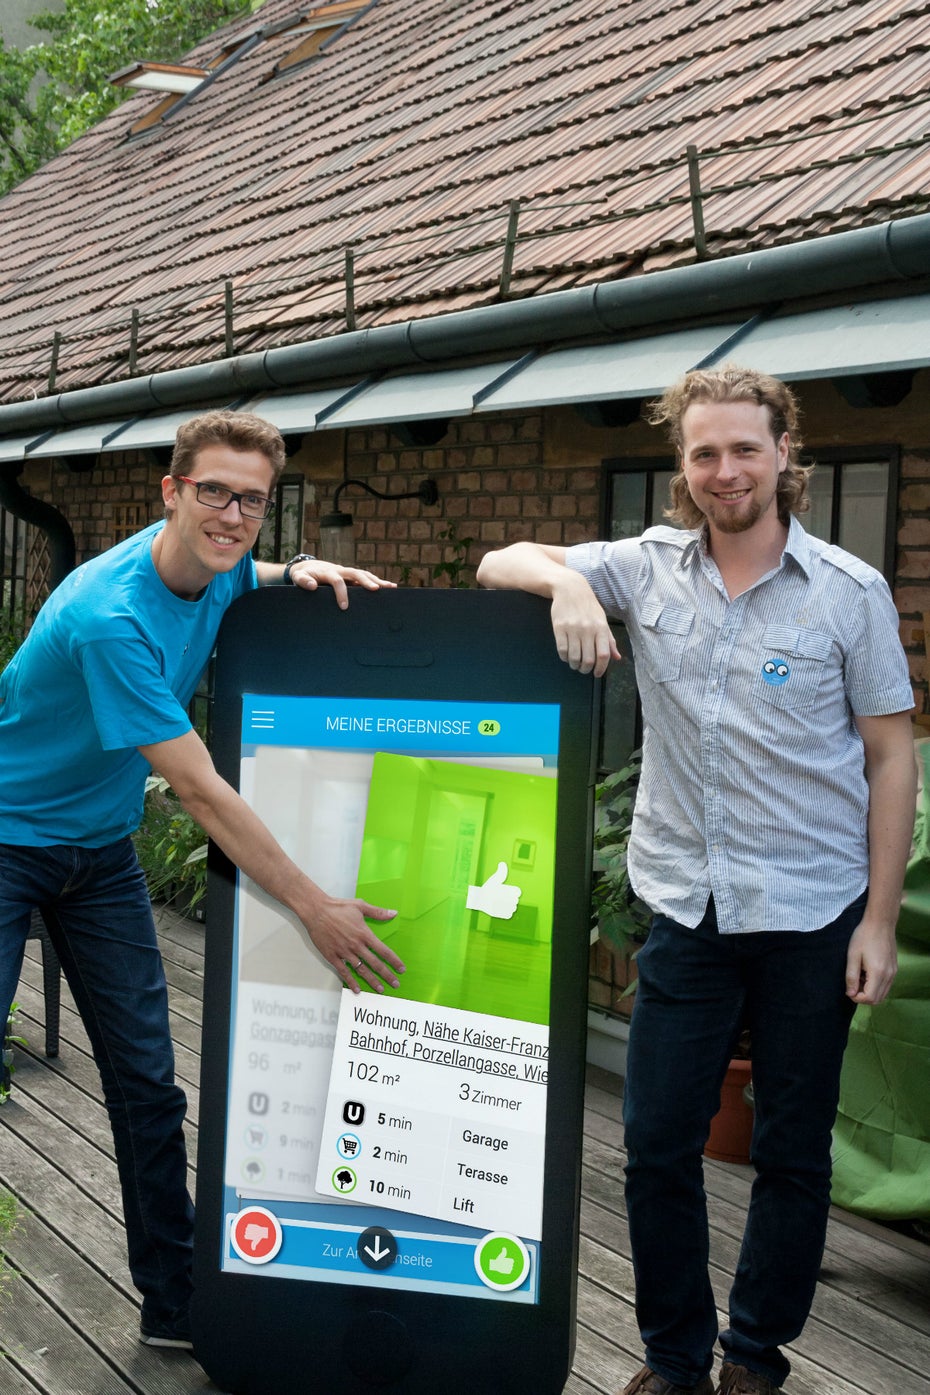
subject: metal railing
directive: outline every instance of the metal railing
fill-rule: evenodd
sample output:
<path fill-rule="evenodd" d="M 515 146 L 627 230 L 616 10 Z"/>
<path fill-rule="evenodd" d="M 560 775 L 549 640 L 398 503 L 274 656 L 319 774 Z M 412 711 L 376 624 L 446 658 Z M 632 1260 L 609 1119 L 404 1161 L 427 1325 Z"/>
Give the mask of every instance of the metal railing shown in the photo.
<path fill-rule="evenodd" d="M 16 637 L 22 637 L 34 617 L 36 607 L 30 595 L 30 554 L 32 543 L 29 526 L 5 509 L 0 508 L 0 644 L 5 648 Z"/>

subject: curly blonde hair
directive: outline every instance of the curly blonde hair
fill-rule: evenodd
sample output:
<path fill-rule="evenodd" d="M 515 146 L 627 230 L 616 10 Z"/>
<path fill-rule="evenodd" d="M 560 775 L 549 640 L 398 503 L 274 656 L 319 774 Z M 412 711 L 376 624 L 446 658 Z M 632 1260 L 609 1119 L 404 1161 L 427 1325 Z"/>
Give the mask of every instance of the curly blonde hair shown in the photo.
<path fill-rule="evenodd" d="M 776 444 L 787 431 L 789 442 L 788 464 L 779 477 L 776 494 L 779 520 L 787 526 L 792 514 L 801 514 L 809 508 L 808 479 L 813 467 L 800 465 L 798 456 L 803 443 L 799 431 L 799 407 L 794 394 L 786 384 L 767 374 L 728 363 L 717 369 L 691 371 L 649 406 L 647 416 L 651 424 L 664 426 L 669 440 L 678 455 L 678 469 L 670 484 L 671 506 L 664 512 L 671 521 L 686 528 L 699 527 L 705 516 L 692 499 L 682 467 L 682 420 L 687 408 L 696 403 L 753 402 L 767 409 L 772 436 Z"/>

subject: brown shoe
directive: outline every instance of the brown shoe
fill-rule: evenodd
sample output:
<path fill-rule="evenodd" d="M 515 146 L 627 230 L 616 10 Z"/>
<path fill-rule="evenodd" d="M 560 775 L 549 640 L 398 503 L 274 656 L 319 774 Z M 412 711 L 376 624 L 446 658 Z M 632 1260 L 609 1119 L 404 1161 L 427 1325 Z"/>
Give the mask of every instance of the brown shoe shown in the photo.
<path fill-rule="evenodd" d="M 705 1377 L 696 1386 L 684 1387 L 672 1384 L 648 1367 L 644 1365 L 622 1393 L 622 1395 L 714 1395 L 713 1386 L 709 1377 Z"/>
<path fill-rule="evenodd" d="M 780 1395 L 781 1387 L 777 1386 L 765 1377 L 741 1365 L 725 1362 L 720 1369 L 720 1379 L 716 1395 Z"/>

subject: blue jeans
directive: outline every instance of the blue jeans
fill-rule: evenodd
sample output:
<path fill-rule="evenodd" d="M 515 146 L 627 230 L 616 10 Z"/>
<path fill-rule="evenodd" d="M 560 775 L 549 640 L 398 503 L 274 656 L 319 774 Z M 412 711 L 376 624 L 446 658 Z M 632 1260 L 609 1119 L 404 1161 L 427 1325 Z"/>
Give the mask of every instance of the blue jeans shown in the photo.
<path fill-rule="evenodd" d="M 844 993 L 847 944 L 863 913 L 864 895 L 827 927 L 811 933 L 771 932 L 720 935 L 711 901 L 701 925 L 691 930 L 659 914 L 637 959 L 639 984 L 632 1018 L 625 1089 L 626 1197 L 636 1285 L 637 1315 L 649 1366 L 674 1384 L 690 1388 L 710 1372 L 718 1325 L 708 1270 L 709 1239 L 702 1155 L 727 1065 L 743 1023 L 750 1025 L 755 1114 L 750 1158 L 756 1171 L 739 1260 L 730 1296 L 729 1329 L 720 1335 L 725 1356 L 781 1385 L 790 1367 L 779 1347 L 798 1336 L 809 1313 L 823 1251 L 830 1195 L 831 1133 L 837 1107 L 840 1069 L 854 1006 Z"/>
<path fill-rule="evenodd" d="M 186 1152 L 182 1128 L 187 1100 L 174 1081 L 174 1054 L 169 1028 L 166 984 L 146 885 L 129 838 L 96 850 L 70 846 L 28 847 L 0 844 L 0 1009 L 4 1022 L 18 982 L 31 911 L 40 906 L 93 1048 L 113 1134 L 125 1217 L 130 1272 L 143 1297 L 146 1316 L 167 1321 L 187 1306 L 190 1297 L 193 1213 L 186 1182 Z"/>

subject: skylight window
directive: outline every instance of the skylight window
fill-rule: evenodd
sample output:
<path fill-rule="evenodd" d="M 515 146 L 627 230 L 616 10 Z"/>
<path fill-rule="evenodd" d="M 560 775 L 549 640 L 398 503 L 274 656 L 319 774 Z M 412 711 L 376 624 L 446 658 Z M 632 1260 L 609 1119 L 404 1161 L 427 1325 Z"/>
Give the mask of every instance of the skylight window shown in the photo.
<path fill-rule="evenodd" d="M 178 65 L 139 61 L 111 76 L 109 80 L 112 85 L 135 89 L 150 90 L 182 95 L 195 90 L 207 76 L 207 69 Z"/>
<path fill-rule="evenodd" d="M 276 64 L 273 70 L 273 77 L 313 58 L 328 40 L 338 33 L 345 25 L 370 6 L 371 0 L 339 0 L 338 3 L 324 4 L 302 14 L 288 32 L 303 37 L 294 50 Z"/>
<path fill-rule="evenodd" d="M 254 30 L 241 35 L 226 46 L 204 67 L 192 67 L 179 64 L 138 61 L 112 75 L 108 81 L 113 85 L 126 88 L 166 92 L 166 97 L 132 125 L 129 132 L 130 136 L 144 132 L 158 123 L 173 110 L 187 102 L 200 87 L 212 80 L 227 66 L 231 64 L 257 44 L 262 36 L 262 31 Z"/>
<path fill-rule="evenodd" d="M 372 6 L 377 0 L 336 0 L 301 11 L 284 21 L 242 32 L 231 41 L 203 68 L 177 64 L 138 61 L 112 75 L 108 81 L 117 87 L 166 93 L 164 99 L 151 108 L 129 128 L 130 137 L 142 133 L 159 123 L 174 110 L 184 105 L 201 86 L 208 84 L 262 41 L 283 34 L 299 38 L 298 46 L 276 65 L 269 76 L 273 77 L 313 58 L 330 38 L 336 35 L 364 11 Z"/>

